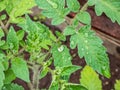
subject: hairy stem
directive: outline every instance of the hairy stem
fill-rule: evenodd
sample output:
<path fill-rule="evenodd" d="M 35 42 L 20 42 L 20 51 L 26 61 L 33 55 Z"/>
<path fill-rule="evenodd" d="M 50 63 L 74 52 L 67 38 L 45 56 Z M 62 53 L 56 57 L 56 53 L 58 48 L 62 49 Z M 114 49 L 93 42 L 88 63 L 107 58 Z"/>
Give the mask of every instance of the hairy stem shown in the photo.
<path fill-rule="evenodd" d="M 39 71 L 40 66 L 35 64 L 33 66 L 33 78 L 31 79 L 33 79 L 32 83 L 33 85 L 33 89 L 30 90 L 39 90 L 39 79 L 40 69 Z"/>
<path fill-rule="evenodd" d="M 4 24 L 0 19 L 0 24 L 6 35 L 7 33 L 8 35 L 8 29 L 10 22 L 9 24 L 9 19 L 6 24 L 5 26 Z"/>
<path fill-rule="evenodd" d="M 27 83 L 27 84 L 30 90 L 34 89 L 33 88 L 33 86 L 31 82 Z"/>
<path fill-rule="evenodd" d="M 88 2 L 86 2 L 80 10 L 80 11 L 84 11 L 87 10 L 88 6 Z"/>
<path fill-rule="evenodd" d="M 8 28 L 10 24 L 10 19 L 9 19 L 6 24 L 5 26 L 8 30 Z"/>

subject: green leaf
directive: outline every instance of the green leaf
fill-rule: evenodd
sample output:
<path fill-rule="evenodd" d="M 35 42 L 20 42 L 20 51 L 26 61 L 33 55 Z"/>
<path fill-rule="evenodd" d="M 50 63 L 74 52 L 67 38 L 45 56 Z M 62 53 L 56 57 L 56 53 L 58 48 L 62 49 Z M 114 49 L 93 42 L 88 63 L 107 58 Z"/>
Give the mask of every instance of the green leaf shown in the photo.
<path fill-rule="evenodd" d="M 24 21 L 24 18 L 20 17 L 21 16 L 27 13 L 28 13 L 32 12 L 30 10 L 34 5 L 35 7 L 35 4 L 34 0 L 12 0 L 10 1 L 9 2 L 9 3 L 6 8 L 6 10 L 10 17 L 10 22 L 15 23 L 20 23 Z"/>
<path fill-rule="evenodd" d="M 60 76 L 62 80 L 64 80 L 68 81 L 70 77 L 71 74 L 80 69 L 82 68 L 80 66 L 72 65 L 70 66 L 65 66 L 67 67 L 58 68 L 61 70 L 58 70 L 58 76 L 60 71 Z"/>
<path fill-rule="evenodd" d="M 78 49 L 78 54 L 80 58 L 83 58 L 84 57 L 87 64 L 89 65 L 95 70 L 99 73 L 109 78 L 110 76 L 110 72 L 109 63 L 108 56 L 107 56 L 105 47 L 102 45 L 102 41 L 99 37 L 98 38 L 92 30 L 90 30 L 90 28 L 86 26 L 82 27 L 80 30 L 79 29 L 77 33 L 71 36 L 70 41 L 70 46 L 73 50 L 77 45 Z"/>
<path fill-rule="evenodd" d="M 54 40 L 55 42 L 56 38 L 55 37 L 49 29 L 49 28 L 42 24 L 37 22 L 33 22 L 28 15 L 26 15 L 26 19 L 24 23 L 25 24 L 19 24 L 20 27 L 28 33 L 26 42 L 27 46 L 27 51 L 31 52 L 36 51 L 40 51 L 41 47 L 43 49 L 49 50 L 49 46 L 52 46 Z"/>
<path fill-rule="evenodd" d="M 0 62 L 3 62 L 5 57 L 5 53 L 4 55 L 3 52 L 0 51 Z"/>
<path fill-rule="evenodd" d="M 52 74 L 52 81 L 48 90 L 59 90 L 60 86 L 59 88 L 59 76 L 54 74 L 53 76 Z"/>
<path fill-rule="evenodd" d="M 59 85 L 57 81 L 56 81 L 52 82 L 52 84 L 50 86 L 49 90 L 59 90 Z"/>
<path fill-rule="evenodd" d="M 78 35 L 74 34 L 70 37 L 70 48 L 72 49 L 76 48 L 77 45 L 79 40 L 77 39 L 78 37 Z"/>
<path fill-rule="evenodd" d="M 120 1 L 118 0 L 89 0 L 88 3 L 88 5 L 93 6 L 91 5 L 95 5 L 95 11 L 98 16 L 99 16 L 103 13 L 105 13 L 113 22 L 117 21 L 120 25 L 120 16 L 119 18 L 120 14 L 120 7 L 119 9 L 120 5 Z"/>
<path fill-rule="evenodd" d="M 65 19 L 60 17 L 57 17 L 53 19 L 51 23 L 53 25 L 58 25 L 63 22 L 65 21 Z"/>
<path fill-rule="evenodd" d="M 65 8 L 65 0 L 51 0 L 53 1 L 49 0 L 35 0 L 36 2 L 36 3 L 40 9 L 43 9 L 42 14 L 47 17 L 50 18 L 54 19 L 52 21 L 53 26 L 54 25 L 56 25 L 60 24 L 66 20 L 64 19 L 67 14 L 69 13 L 69 9 L 67 8 Z"/>
<path fill-rule="evenodd" d="M 90 25 L 91 23 L 91 17 L 89 13 L 85 11 L 80 11 L 82 12 L 79 12 L 76 16 L 77 19 L 81 22 L 85 24 Z"/>
<path fill-rule="evenodd" d="M 18 50 L 19 46 L 19 41 L 15 31 L 13 27 L 11 27 L 8 33 L 7 38 L 7 44 L 9 45 L 10 49 Z"/>
<path fill-rule="evenodd" d="M 1 46 L 0 47 L 1 50 L 5 50 L 9 49 L 9 44 L 8 46 L 7 42 L 6 42 Z"/>
<path fill-rule="evenodd" d="M 0 20 L 2 20 L 6 19 L 6 15 L 4 14 L 0 16 Z"/>
<path fill-rule="evenodd" d="M 79 20 L 76 18 L 74 18 L 72 22 L 72 25 L 77 28 L 79 24 Z"/>
<path fill-rule="evenodd" d="M 24 59 L 18 58 L 14 58 L 12 61 L 12 67 L 11 67 L 13 71 L 16 76 L 17 77 L 27 82 L 31 81 L 29 79 L 29 71 L 27 66 L 26 61 L 22 60 Z"/>
<path fill-rule="evenodd" d="M 120 90 L 120 80 L 116 80 L 115 86 L 115 90 Z"/>
<path fill-rule="evenodd" d="M 74 72 L 82 68 L 80 66 L 72 65 L 71 66 L 63 67 L 62 70 L 61 75 L 63 76 L 68 75 L 68 76 L 72 74 Z"/>
<path fill-rule="evenodd" d="M 76 32 L 74 27 L 72 26 L 67 26 L 64 31 L 64 34 L 65 36 L 75 34 Z"/>
<path fill-rule="evenodd" d="M 3 80 L 5 79 L 4 71 L 3 73 L 4 70 L 4 67 L 1 62 L 0 60 L 0 89 L 1 89 L 4 83 L 3 84 Z"/>
<path fill-rule="evenodd" d="M 57 34 L 58 39 L 62 41 L 66 41 L 66 36 L 61 33 L 62 32 L 56 31 L 55 32 L 56 36 Z"/>
<path fill-rule="evenodd" d="M 102 90 L 102 84 L 99 78 L 99 77 L 95 71 L 89 66 L 85 66 L 81 73 L 81 77 L 80 81 L 81 85 L 85 87 L 89 90 Z"/>
<path fill-rule="evenodd" d="M 0 3 L 0 12 L 4 10 L 8 4 L 9 1 L 7 0 L 1 0 Z"/>
<path fill-rule="evenodd" d="M 4 33 L 1 27 L 0 29 L 0 40 L 4 35 Z"/>
<path fill-rule="evenodd" d="M 51 40 L 55 41 L 55 43 L 57 39 L 56 38 L 54 34 L 49 30 L 50 36 L 49 36 Z"/>
<path fill-rule="evenodd" d="M 4 68 L 6 71 L 9 67 L 9 61 L 5 59 L 4 59 L 2 63 L 4 67 Z"/>
<path fill-rule="evenodd" d="M 63 67 L 72 65 L 71 60 L 72 59 L 70 53 L 69 54 L 69 50 L 66 46 L 62 45 L 61 46 L 57 45 L 54 45 L 54 47 L 52 47 L 52 53 L 54 60 L 54 65 L 57 67 Z"/>
<path fill-rule="evenodd" d="M 79 4 L 78 0 L 67 0 L 67 5 L 70 10 L 70 11 L 74 12 L 78 12 L 80 8 L 80 4 Z"/>
<path fill-rule="evenodd" d="M 86 88 L 79 84 L 76 84 L 69 83 L 65 84 L 65 85 L 63 90 L 88 90 Z"/>
<path fill-rule="evenodd" d="M 48 72 L 48 67 L 46 67 L 44 66 L 40 74 L 40 79 L 44 78 L 47 74 Z"/>
<path fill-rule="evenodd" d="M 4 90 L 24 90 L 24 88 L 23 87 L 13 83 L 11 84 L 7 84 L 1 89 Z"/>
<path fill-rule="evenodd" d="M 40 44 L 41 47 L 47 50 L 49 50 L 49 47 L 47 47 L 52 45 L 52 44 L 51 40 L 47 39 L 49 40 L 43 40 Z"/>
<path fill-rule="evenodd" d="M 16 76 L 15 75 L 11 69 L 7 69 L 9 70 L 5 71 L 5 77 L 4 84 L 10 84 L 14 79 L 15 81 Z"/>
<path fill-rule="evenodd" d="M 23 39 L 25 32 L 22 30 L 20 30 L 16 32 L 18 39 L 21 40 Z"/>

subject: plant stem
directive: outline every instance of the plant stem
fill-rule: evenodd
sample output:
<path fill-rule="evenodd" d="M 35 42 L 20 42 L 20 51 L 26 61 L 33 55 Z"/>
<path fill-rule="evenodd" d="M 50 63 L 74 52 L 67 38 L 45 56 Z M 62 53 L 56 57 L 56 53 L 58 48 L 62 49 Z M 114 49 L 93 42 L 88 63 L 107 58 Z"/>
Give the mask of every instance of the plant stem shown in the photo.
<path fill-rule="evenodd" d="M 22 53 L 24 53 L 22 52 L 26 49 L 22 48 L 20 49 L 18 54 L 20 55 Z"/>
<path fill-rule="evenodd" d="M 5 27 L 8 28 L 10 24 L 10 19 L 9 19 L 6 24 Z"/>
<path fill-rule="evenodd" d="M 29 83 L 27 83 L 27 84 L 30 90 L 31 89 L 32 90 L 33 88 L 33 86 L 31 82 Z"/>
<path fill-rule="evenodd" d="M 6 25 L 4 25 L 4 23 L 0 20 L 1 27 L 2 27 L 6 35 L 7 33 L 8 35 L 8 31 L 9 21 L 9 19 Z"/>
<path fill-rule="evenodd" d="M 33 85 L 33 89 L 30 90 L 39 90 L 39 79 L 40 69 L 39 71 L 40 66 L 35 64 L 34 62 L 33 69 L 33 78 L 31 79 L 33 79 L 32 83 Z"/>
<path fill-rule="evenodd" d="M 80 10 L 80 11 L 84 11 L 87 10 L 88 6 L 88 2 L 86 2 Z"/>

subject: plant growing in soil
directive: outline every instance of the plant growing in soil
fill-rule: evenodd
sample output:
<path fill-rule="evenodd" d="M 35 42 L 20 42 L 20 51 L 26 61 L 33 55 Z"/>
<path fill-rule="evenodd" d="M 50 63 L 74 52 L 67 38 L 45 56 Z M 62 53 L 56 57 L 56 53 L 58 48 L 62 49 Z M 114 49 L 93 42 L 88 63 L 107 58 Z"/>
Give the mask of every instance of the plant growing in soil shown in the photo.
<path fill-rule="evenodd" d="M 87 10 L 88 6 L 95 6 L 95 13 L 99 16 L 104 12 L 113 22 L 117 21 L 120 25 L 120 19 L 119 6 L 120 0 L 88 0 L 82 7 L 77 0 L 0 0 L 0 39 L 0 90 L 24 90 L 24 88 L 13 82 L 17 77 L 25 82 L 26 82 L 30 90 L 40 90 L 39 84 L 41 83 L 39 80 L 45 77 L 50 72 L 52 80 L 49 88 L 43 88 L 49 90 L 102 90 L 101 82 L 97 73 L 98 73 L 110 79 L 110 74 L 109 61 L 108 57 L 106 53 L 106 48 L 102 45 L 102 41 L 99 37 L 95 35 L 95 32 L 91 30 L 91 18 L 89 14 L 86 10 Z M 51 31 L 47 26 L 43 24 L 39 21 L 36 22 L 31 19 L 28 14 L 31 13 L 30 9 L 35 6 L 38 6 L 42 11 L 41 13 L 44 17 L 52 19 L 51 24 L 56 26 L 64 22 L 67 24 L 66 28 L 61 32 L 56 31 L 55 35 Z M 70 49 L 74 49 L 77 48 L 79 57 L 85 59 L 87 65 L 84 67 L 73 65 L 71 61 L 74 55 L 70 55 Z M 77 84 L 69 82 L 69 78 L 71 74 L 82 68 L 83 68 L 81 73 L 80 84 Z M 68 24 L 65 17 L 71 12 L 77 13 L 76 15 Z M 66 46 L 64 43 L 68 35 L 70 38 L 70 45 Z M 119 81 L 114 87 L 118 88 Z M 30 54 L 28 58 L 25 58 L 26 54 Z M 83 23 L 81 27 L 79 23 Z M 50 65 L 54 65 L 53 69 Z"/>

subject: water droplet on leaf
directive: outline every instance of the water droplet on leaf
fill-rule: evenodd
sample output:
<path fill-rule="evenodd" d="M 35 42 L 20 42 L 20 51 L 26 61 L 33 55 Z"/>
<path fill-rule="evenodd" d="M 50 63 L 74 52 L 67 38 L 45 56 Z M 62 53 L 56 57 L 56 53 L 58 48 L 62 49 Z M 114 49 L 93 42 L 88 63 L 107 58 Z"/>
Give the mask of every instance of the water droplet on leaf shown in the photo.
<path fill-rule="evenodd" d="M 85 36 L 88 37 L 88 33 L 85 33 Z"/>
<path fill-rule="evenodd" d="M 102 69 L 105 70 L 106 68 L 106 66 L 103 66 Z"/>
<path fill-rule="evenodd" d="M 59 52 L 62 52 L 64 50 L 64 46 L 62 44 L 58 49 Z"/>
<path fill-rule="evenodd" d="M 50 0 L 47 0 L 47 1 L 53 8 L 57 8 L 58 6 L 56 3 Z"/>
<path fill-rule="evenodd" d="M 84 51 L 83 47 L 81 50 Z"/>
<path fill-rule="evenodd" d="M 71 57 L 69 57 L 68 60 L 71 60 Z"/>
<path fill-rule="evenodd" d="M 86 49 L 88 49 L 88 46 L 86 46 Z"/>
<path fill-rule="evenodd" d="M 71 41 L 71 45 L 74 45 L 74 41 Z"/>
<path fill-rule="evenodd" d="M 89 52 L 85 53 L 88 54 L 88 53 Z"/>
<path fill-rule="evenodd" d="M 86 41 L 85 39 L 85 43 L 88 43 L 87 39 Z"/>

